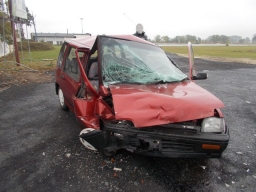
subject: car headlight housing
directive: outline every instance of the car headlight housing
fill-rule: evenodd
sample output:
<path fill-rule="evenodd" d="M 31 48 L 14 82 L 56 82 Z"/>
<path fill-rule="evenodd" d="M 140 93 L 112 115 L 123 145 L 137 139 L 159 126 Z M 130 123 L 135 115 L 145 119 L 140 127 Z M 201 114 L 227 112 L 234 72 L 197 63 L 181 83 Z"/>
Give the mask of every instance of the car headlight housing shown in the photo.
<path fill-rule="evenodd" d="M 205 118 L 202 123 L 201 132 L 216 133 L 224 133 L 225 131 L 225 123 L 224 118 L 210 117 L 209 118 Z"/>

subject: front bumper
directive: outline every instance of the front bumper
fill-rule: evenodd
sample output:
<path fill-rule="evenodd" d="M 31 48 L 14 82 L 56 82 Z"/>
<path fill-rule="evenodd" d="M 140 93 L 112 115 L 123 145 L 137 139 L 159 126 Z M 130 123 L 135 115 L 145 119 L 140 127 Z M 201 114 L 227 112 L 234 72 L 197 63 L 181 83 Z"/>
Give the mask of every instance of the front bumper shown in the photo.
<path fill-rule="evenodd" d="M 110 151 L 117 150 L 123 148 L 134 153 L 137 153 L 150 156 L 166 157 L 170 157 L 195 158 L 201 157 L 204 158 L 220 158 L 223 152 L 226 148 L 229 141 L 229 137 L 228 128 L 225 134 L 221 134 L 201 133 L 200 131 L 188 129 L 183 129 L 160 127 L 159 126 L 147 128 L 137 129 L 139 128 L 128 128 L 120 126 L 109 124 L 105 124 L 104 131 L 98 131 L 97 135 L 101 135 L 101 136 L 87 138 L 82 136 L 85 140 L 87 140 L 99 149 L 100 148 L 110 152 Z M 209 149 L 202 146 L 217 146 L 217 149 Z"/>
<path fill-rule="evenodd" d="M 114 126 L 110 124 L 105 124 L 105 129 L 113 135 L 118 140 L 118 144 L 129 151 L 142 154 L 151 156 L 170 157 L 182 157 L 186 158 L 191 157 L 204 157 L 219 158 L 228 145 L 229 140 L 229 136 L 228 127 L 225 134 L 202 133 L 196 130 L 165 127 L 154 127 L 138 129 L 136 128 L 125 128 Z M 219 146 L 219 149 L 204 149 L 202 145 Z"/>

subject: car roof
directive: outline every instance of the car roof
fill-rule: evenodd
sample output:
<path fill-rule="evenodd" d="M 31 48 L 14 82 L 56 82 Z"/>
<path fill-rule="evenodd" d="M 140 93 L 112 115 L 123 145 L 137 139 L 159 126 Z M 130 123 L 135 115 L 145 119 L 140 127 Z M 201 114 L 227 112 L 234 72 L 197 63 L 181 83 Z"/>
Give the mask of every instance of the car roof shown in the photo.
<path fill-rule="evenodd" d="M 90 36 L 79 38 L 77 38 L 66 40 L 66 42 L 73 45 L 77 47 L 84 48 L 86 48 L 91 49 L 93 46 L 98 36 L 102 36 L 115 38 L 120 39 L 132 41 L 139 42 L 147 44 L 156 46 L 156 45 L 150 42 L 140 38 L 133 35 L 99 35 L 95 36 Z"/>

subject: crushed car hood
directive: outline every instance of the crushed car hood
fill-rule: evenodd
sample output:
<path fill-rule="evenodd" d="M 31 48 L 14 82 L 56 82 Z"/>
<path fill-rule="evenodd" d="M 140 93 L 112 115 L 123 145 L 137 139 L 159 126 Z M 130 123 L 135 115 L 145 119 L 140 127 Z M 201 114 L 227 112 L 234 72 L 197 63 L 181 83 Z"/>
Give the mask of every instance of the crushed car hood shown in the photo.
<path fill-rule="evenodd" d="M 223 108 L 224 104 L 216 97 L 204 89 L 194 83 L 189 81 L 189 82 L 174 83 L 151 85 L 133 85 L 129 84 L 115 85 L 110 85 L 109 87 L 112 94 L 116 120 L 131 120 L 134 124 L 135 127 L 142 127 L 165 124 L 199 119 L 215 115 L 214 114 L 214 109 Z"/>

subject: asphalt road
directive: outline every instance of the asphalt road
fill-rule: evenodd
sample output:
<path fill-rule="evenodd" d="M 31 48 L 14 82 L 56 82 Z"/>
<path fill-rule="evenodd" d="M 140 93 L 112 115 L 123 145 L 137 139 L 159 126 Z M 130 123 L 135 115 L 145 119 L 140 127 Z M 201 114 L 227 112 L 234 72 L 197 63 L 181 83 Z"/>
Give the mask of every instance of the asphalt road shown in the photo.
<path fill-rule="evenodd" d="M 148 157 L 134 154 L 122 150 L 113 159 L 105 157 L 98 153 L 84 148 L 78 139 L 80 128 L 73 113 L 60 110 L 57 96 L 55 95 L 53 83 L 41 84 L 34 84 L 22 86 L 14 86 L 0 94 L 0 191 L 121 191 L 240 191 L 255 191 L 256 185 L 256 87 L 256 65 L 249 65 L 237 63 L 222 63 L 195 59 L 198 72 L 206 70 L 209 76 L 207 80 L 197 81 L 197 83 L 214 94 L 223 101 L 226 107 L 223 111 L 230 130 L 230 142 L 221 159 L 177 159 Z M 174 60 L 186 70 L 187 58 L 173 56 Z M 121 171 L 113 171 L 114 167 L 123 169 Z"/>

